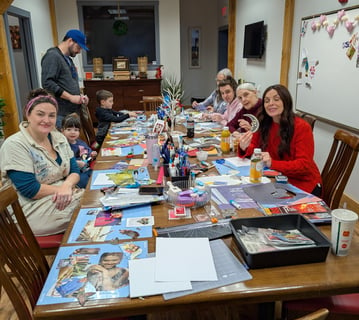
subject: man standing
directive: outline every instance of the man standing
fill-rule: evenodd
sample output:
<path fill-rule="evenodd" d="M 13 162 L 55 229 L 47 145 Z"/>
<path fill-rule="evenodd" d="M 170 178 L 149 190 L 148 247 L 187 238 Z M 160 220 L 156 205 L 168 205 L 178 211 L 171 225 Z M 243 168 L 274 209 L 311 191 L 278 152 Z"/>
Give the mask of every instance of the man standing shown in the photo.
<path fill-rule="evenodd" d="M 58 112 L 56 126 L 60 129 L 62 120 L 65 116 L 74 112 L 79 113 L 80 111 L 81 104 L 88 104 L 88 97 L 80 94 L 80 89 L 78 79 L 78 74 L 72 58 L 81 52 L 81 48 L 87 51 L 89 50 L 86 45 L 86 37 L 81 31 L 75 29 L 71 29 L 66 34 L 62 42 L 56 47 L 48 49 L 41 61 L 42 70 L 41 75 L 42 87 L 54 94 L 58 104 Z"/>

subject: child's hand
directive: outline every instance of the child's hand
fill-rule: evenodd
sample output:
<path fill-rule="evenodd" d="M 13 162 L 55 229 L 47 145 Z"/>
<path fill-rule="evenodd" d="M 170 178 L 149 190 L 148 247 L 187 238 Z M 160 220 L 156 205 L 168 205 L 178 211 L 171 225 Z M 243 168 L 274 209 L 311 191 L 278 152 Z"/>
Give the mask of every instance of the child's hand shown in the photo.
<path fill-rule="evenodd" d="M 75 161 L 77 162 L 77 164 L 80 169 L 84 167 L 86 164 L 84 161 L 79 160 Z"/>
<path fill-rule="evenodd" d="M 135 112 L 130 112 L 128 113 L 130 117 L 137 117 L 137 113 Z"/>
<path fill-rule="evenodd" d="M 92 151 L 90 155 L 92 158 L 96 158 L 97 154 L 97 152 L 96 151 Z"/>

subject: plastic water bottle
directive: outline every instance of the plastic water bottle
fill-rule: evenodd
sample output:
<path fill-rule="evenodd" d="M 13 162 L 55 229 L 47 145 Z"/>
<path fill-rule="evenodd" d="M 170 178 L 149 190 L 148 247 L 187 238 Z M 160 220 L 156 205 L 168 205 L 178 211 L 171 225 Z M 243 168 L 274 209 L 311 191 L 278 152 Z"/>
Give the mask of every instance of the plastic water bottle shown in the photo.
<path fill-rule="evenodd" d="M 189 138 L 193 138 L 194 136 L 195 127 L 195 123 L 193 118 L 191 114 L 190 115 L 187 121 L 187 137 Z"/>
<path fill-rule="evenodd" d="M 220 146 L 222 153 L 229 153 L 230 151 L 230 132 L 228 126 L 224 126 L 221 135 L 221 139 Z"/>
<path fill-rule="evenodd" d="M 250 169 L 250 174 L 249 179 L 251 183 L 259 183 L 262 181 L 263 169 L 263 164 L 261 154 L 261 149 L 259 148 L 255 148 L 253 154 L 251 158 Z"/>

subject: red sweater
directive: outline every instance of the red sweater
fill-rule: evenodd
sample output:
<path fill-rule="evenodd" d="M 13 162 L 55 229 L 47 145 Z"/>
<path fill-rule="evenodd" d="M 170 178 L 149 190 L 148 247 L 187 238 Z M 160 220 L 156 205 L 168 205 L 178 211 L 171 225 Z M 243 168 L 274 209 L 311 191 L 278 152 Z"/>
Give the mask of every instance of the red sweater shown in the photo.
<path fill-rule="evenodd" d="M 313 159 L 314 155 L 314 140 L 312 130 L 309 124 L 304 120 L 295 116 L 294 133 L 290 146 L 290 155 L 286 154 L 282 160 L 280 159 L 277 151 L 280 143 L 279 130 L 279 124 L 272 123 L 269 133 L 268 145 L 265 151 L 269 153 L 272 159 L 271 169 L 276 170 L 280 172 L 288 177 L 288 182 L 301 189 L 307 192 L 311 193 L 318 183 L 322 183 L 319 170 Z M 250 156 L 252 154 L 255 147 L 260 147 L 260 135 L 257 131 L 253 136 L 251 143 L 244 154 L 238 147 L 240 157 Z"/>

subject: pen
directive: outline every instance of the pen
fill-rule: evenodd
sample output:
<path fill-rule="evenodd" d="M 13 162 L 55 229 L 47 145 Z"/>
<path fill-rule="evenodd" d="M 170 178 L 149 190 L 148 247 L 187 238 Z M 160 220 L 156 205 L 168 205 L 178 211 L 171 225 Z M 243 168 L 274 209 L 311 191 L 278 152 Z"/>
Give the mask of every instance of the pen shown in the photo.
<path fill-rule="evenodd" d="M 229 203 L 237 209 L 241 209 L 241 207 L 238 202 L 237 202 L 234 200 L 230 200 Z"/>

